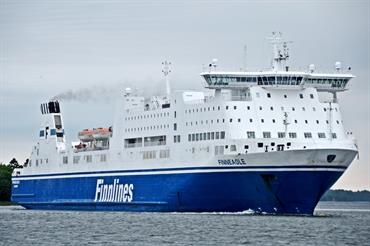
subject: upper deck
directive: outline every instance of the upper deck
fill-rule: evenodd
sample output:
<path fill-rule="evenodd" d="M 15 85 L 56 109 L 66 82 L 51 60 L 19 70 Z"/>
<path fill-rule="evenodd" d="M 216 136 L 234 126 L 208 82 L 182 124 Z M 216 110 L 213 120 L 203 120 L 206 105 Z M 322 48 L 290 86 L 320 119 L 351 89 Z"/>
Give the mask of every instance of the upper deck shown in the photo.
<path fill-rule="evenodd" d="M 286 89 L 303 88 L 314 87 L 319 91 L 334 92 L 338 92 L 347 90 L 349 80 L 355 77 L 351 74 L 337 73 L 329 74 L 292 71 L 287 72 L 283 71 L 248 72 L 235 72 L 213 71 L 200 73 L 207 83 L 206 88 L 215 89 L 230 89 L 245 88 L 253 86 L 270 87 Z"/>
<path fill-rule="evenodd" d="M 318 91 L 331 92 L 333 93 L 348 90 L 347 86 L 350 79 L 355 77 L 352 74 L 344 72 L 339 61 L 335 63 L 335 71 L 332 73 L 321 73 L 315 72 L 315 67 L 312 63 L 309 67 L 308 71 L 290 71 L 287 62 L 290 56 L 287 42 L 283 41 L 281 33 L 274 32 L 272 36 L 269 39 L 273 47 L 272 65 L 270 70 L 264 71 L 249 72 L 241 71 L 234 72 L 224 71 L 216 71 L 217 63 L 216 65 L 217 58 L 209 65 L 209 71 L 201 73 L 207 84 L 206 88 L 213 89 L 241 89 L 253 86 L 269 87 L 285 89 L 302 89 L 310 87 L 316 88 Z"/>

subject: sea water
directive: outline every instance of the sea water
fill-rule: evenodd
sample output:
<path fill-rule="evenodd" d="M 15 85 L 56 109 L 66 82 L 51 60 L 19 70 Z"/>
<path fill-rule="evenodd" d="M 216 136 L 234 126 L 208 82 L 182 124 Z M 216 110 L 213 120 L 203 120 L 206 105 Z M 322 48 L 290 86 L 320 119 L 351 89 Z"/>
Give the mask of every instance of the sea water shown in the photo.
<path fill-rule="evenodd" d="M 16 206 L 6 206 L 0 207 L 0 245 L 91 245 L 208 245 L 337 245 L 370 245 L 370 202 L 352 203 L 320 202 L 313 216 L 291 216 L 257 215 L 250 211 L 239 213 L 143 213 L 109 212 L 57 211 L 26 210 Z"/>

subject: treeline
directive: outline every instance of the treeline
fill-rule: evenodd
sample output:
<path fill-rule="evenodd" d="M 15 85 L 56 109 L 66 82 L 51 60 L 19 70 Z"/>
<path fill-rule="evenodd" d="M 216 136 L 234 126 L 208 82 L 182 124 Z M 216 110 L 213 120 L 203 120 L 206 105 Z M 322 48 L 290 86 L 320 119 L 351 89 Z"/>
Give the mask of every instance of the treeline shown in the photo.
<path fill-rule="evenodd" d="M 366 201 L 370 201 L 370 191 L 365 190 L 361 191 L 357 191 L 339 190 L 328 190 L 321 199 L 320 201 Z"/>
<path fill-rule="evenodd" d="M 14 169 L 15 168 L 20 168 L 22 167 L 14 157 L 9 163 L 10 164 L 6 164 L 0 163 L 0 200 L 1 202 L 6 201 L 10 201 L 11 193 L 11 184 L 12 186 L 11 180 L 11 176 Z"/>

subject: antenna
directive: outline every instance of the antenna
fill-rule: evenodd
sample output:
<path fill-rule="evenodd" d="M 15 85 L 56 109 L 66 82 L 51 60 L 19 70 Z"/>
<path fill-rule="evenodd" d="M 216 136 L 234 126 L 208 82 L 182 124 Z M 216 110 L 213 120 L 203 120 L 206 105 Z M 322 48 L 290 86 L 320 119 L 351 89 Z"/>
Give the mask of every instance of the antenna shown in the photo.
<path fill-rule="evenodd" d="M 288 113 L 286 112 L 284 112 L 284 118 L 283 123 L 285 127 L 285 136 L 283 137 L 287 138 L 288 130 L 288 126 L 290 123 L 288 121 Z"/>
<path fill-rule="evenodd" d="M 272 32 L 272 36 L 267 38 L 269 40 L 273 47 L 273 53 L 272 66 L 274 71 L 284 70 L 288 71 L 289 67 L 287 65 L 287 61 L 289 58 L 289 52 L 288 43 L 293 43 L 290 41 L 283 41 L 282 34 L 281 32 Z"/>
<path fill-rule="evenodd" d="M 163 62 L 162 63 L 163 67 L 162 71 L 165 77 L 166 85 L 166 91 L 168 97 L 170 94 L 170 83 L 168 77 L 168 76 L 171 71 L 169 66 L 171 65 L 171 62 L 165 61 Z"/>

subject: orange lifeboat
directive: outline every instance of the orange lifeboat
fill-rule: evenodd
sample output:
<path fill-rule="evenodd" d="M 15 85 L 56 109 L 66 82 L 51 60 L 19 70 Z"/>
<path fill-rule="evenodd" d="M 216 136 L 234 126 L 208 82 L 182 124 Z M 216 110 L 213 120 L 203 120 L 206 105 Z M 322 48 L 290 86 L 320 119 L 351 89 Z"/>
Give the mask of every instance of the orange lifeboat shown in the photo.
<path fill-rule="evenodd" d="M 111 138 L 112 133 L 112 129 L 111 127 L 107 128 L 99 127 L 101 128 L 97 128 L 93 129 L 93 131 L 92 135 L 95 140 L 104 140 L 109 138 L 110 136 Z"/>
<path fill-rule="evenodd" d="M 85 129 L 81 131 L 78 134 L 79 139 L 83 142 L 89 142 L 94 140 L 93 134 L 93 130 L 91 129 Z"/>

